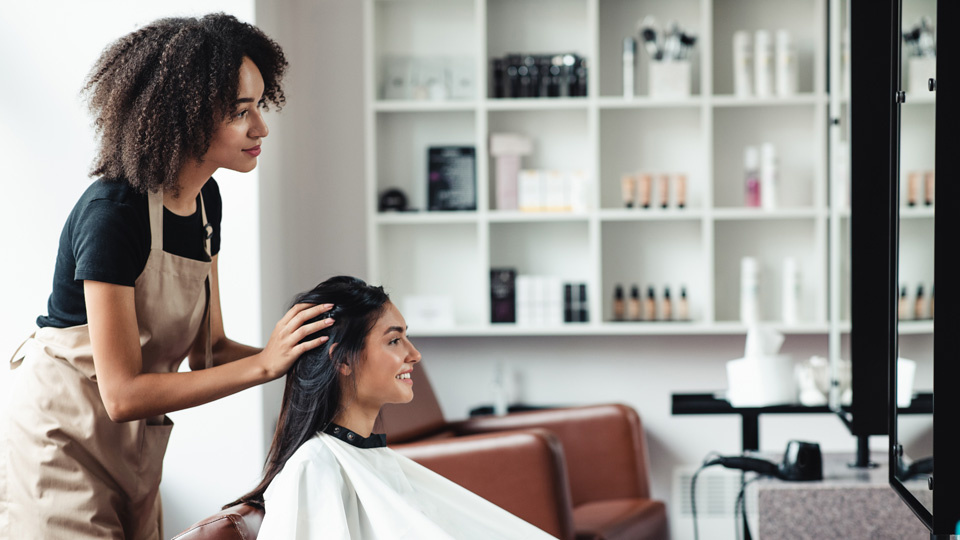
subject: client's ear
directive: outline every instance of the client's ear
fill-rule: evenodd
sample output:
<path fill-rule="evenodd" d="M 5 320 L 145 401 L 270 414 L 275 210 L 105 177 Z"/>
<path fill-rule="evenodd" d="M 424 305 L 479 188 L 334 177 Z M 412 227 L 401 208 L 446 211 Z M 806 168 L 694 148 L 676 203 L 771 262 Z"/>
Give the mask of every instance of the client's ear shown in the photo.
<path fill-rule="evenodd" d="M 344 376 L 349 376 L 352 372 L 352 368 L 345 362 L 339 365 L 338 369 L 340 374 Z M 332 360 L 335 349 L 338 345 L 338 343 L 334 343 L 330 345 L 328 354 Z"/>

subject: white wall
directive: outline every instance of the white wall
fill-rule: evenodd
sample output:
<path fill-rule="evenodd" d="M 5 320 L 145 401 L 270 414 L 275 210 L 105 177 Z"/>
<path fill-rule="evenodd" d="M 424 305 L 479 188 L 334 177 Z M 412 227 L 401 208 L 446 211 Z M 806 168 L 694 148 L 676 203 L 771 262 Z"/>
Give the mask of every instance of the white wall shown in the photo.
<path fill-rule="evenodd" d="M 118 0 L 32 0 L 28 2 L 4 2 L 0 17 L 0 102 L 5 104 L 0 115 L 0 148 L 3 152 L 0 205 L 0 326 L 0 357 L 6 360 L 17 345 L 34 330 L 35 318 L 46 311 L 61 227 L 76 200 L 91 180 L 87 176 L 95 148 L 89 117 L 78 95 L 85 77 L 103 48 L 112 40 L 156 18 L 173 15 L 198 15 L 213 11 L 227 11 L 246 21 L 254 21 L 253 0 L 173 0 L 161 3 Z M 170 415 L 176 424 L 165 461 L 163 485 L 166 531 L 169 537 L 254 486 L 264 459 L 260 389 L 252 389 L 212 404 Z M 258 346 L 261 342 L 259 252 L 259 174 L 217 173 L 224 204 L 220 283 L 226 329 L 231 338 Z M 272 160 L 270 139 L 266 140 L 261 161 Z M 9 373 L 0 367 L 0 377 Z"/>

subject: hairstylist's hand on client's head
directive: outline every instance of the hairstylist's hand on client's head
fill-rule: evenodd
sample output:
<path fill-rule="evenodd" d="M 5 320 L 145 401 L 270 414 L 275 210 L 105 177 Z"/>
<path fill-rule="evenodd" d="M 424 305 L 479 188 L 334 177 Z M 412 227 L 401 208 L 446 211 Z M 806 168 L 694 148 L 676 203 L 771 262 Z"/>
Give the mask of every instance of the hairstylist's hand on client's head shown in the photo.
<path fill-rule="evenodd" d="M 304 353 L 321 345 L 328 340 L 329 336 L 321 336 L 311 340 L 303 341 L 308 337 L 333 325 L 335 321 L 329 317 L 313 322 L 308 322 L 333 308 L 333 304 L 313 304 L 302 303 L 292 306 L 276 324 L 267 344 L 259 355 L 261 364 L 270 380 L 275 379 L 285 374 L 293 363 Z"/>

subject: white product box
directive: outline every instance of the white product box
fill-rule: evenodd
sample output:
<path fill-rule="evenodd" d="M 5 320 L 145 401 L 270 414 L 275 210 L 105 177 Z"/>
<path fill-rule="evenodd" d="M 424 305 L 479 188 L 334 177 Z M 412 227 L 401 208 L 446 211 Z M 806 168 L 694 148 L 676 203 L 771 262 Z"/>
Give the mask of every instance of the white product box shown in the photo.
<path fill-rule="evenodd" d="M 691 64 L 687 61 L 655 61 L 649 63 L 649 93 L 651 97 L 664 98 L 676 98 L 689 97 L 691 93 Z"/>

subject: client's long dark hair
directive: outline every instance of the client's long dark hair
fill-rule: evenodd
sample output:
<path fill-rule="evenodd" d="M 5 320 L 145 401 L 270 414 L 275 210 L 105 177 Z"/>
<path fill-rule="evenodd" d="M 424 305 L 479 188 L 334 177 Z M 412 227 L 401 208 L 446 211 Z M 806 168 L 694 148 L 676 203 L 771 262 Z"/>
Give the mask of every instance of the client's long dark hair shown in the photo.
<path fill-rule="evenodd" d="M 372 286 L 355 277 L 338 276 L 329 279 L 297 297 L 293 303 L 308 303 L 315 304 L 332 303 L 335 307 L 314 320 L 332 317 L 336 321 L 333 325 L 304 339 L 306 341 L 325 335 L 330 339 L 322 345 L 301 355 L 293 364 L 287 374 L 278 423 L 264 469 L 264 478 L 252 491 L 235 501 L 227 504 L 224 508 L 243 502 L 262 507 L 264 492 L 296 450 L 333 420 L 339 412 L 342 394 L 338 377 L 340 365 L 348 364 L 356 371 L 356 362 L 361 358 L 367 336 L 382 314 L 389 299 L 382 287 Z"/>

